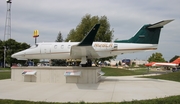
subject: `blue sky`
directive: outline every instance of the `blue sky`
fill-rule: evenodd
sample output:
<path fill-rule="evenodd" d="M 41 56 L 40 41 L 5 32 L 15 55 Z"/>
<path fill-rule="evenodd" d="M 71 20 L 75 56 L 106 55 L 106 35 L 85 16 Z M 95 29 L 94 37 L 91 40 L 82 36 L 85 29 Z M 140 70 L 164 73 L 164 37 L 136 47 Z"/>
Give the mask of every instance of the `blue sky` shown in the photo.
<path fill-rule="evenodd" d="M 34 40 L 32 36 L 34 30 L 39 29 L 40 37 L 38 38 L 38 42 L 46 42 L 55 41 L 58 33 L 60 30 L 65 40 L 69 31 L 77 26 L 80 22 L 82 17 L 87 14 L 91 14 L 91 16 L 107 16 L 110 24 L 111 29 L 114 29 L 114 41 L 116 38 L 121 39 L 128 39 L 134 35 L 144 24 L 152 24 L 164 20 L 171 19 L 175 19 L 174 21 L 164 26 L 161 32 L 161 34 L 158 49 L 154 51 L 142 52 L 129 54 L 119 55 L 117 59 L 129 58 L 134 59 L 141 59 L 143 60 L 148 59 L 151 54 L 155 52 L 159 52 L 163 54 L 163 56 L 167 61 L 176 55 L 180 55 L 180 37 L 179 39 L 180 33 L 180 11 L 179 13 L 180 8 L 179 4 L 180 4 L 179 0 L 146 0 L 85 0 L 28 0 L 30 1 L 24 0 L 12 0 L 11 9 L 11 37 L 19 42 L 25 42 L 31 45 L 34 44 Z M 4 38 L 4 32 L 6 12 L 7 7 L 6 0 L 0 0 L 0 39 L 3 40 Z"/>

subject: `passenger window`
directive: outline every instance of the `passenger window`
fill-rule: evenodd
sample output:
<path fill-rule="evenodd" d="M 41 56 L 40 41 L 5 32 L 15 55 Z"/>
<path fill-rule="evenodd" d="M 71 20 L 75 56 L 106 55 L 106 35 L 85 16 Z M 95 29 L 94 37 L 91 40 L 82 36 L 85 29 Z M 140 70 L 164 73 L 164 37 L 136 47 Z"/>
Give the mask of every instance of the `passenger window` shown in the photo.
<path fill-rule="evenodd" d="M 61 45 L 61 49 L 65 48 L 64 47 L 64 45 Z"/>
<path fill-rule="evenodd" d="M 54 45 L 54 49 L 57 49 L 57 45 Z"/>

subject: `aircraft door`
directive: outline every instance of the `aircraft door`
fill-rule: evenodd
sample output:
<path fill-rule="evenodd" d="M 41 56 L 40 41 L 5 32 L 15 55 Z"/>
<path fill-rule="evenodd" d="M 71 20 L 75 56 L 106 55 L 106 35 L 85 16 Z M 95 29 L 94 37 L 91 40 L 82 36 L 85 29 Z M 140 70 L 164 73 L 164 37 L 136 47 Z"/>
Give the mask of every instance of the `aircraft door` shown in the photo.
<path fill-rule="evenodd" d="M 43 44 L 41 47 L 41 55 L 42 59 L 51 59 L 51 45 L 49 44 Z"/>
<path fill-rule="evenodd" d="M 118 49 L 118 44 L 114 44 L 114 48 L 113 46 L 114 50 L 116 50 Z"/>

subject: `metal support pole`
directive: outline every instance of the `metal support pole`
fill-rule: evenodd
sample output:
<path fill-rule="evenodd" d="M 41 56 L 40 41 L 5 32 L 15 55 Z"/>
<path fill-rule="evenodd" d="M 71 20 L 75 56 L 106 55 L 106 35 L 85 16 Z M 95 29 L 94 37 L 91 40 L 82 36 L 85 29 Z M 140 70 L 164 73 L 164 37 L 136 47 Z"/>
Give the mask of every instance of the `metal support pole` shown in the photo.
<path fill-rule="evenodd" d="M 35 45 L 37 41 L 37 37 L 35 37 Z"/>
<path fill-rule="evenodd" d="M 6 54 L 6 46 L 2 46 L 4 47 L 4 67 L 5 69 L 5 65 L 6 63 L 5 64 Z"/>

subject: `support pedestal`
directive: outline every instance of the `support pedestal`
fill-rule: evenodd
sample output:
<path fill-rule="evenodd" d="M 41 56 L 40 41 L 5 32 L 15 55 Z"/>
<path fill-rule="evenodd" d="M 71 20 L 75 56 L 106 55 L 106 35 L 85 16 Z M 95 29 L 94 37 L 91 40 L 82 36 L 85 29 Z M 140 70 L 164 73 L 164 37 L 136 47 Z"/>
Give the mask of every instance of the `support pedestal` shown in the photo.
<path fill-rule="evenodd" d="M 101 70 L 101 68 L 97 67 L 12 67 L 11 70 L 11 80 L 13 81 L 30 82 L 40 82 L 57 83 L 83 83 L 85 84 L 96 83 L 100 81 L 102 73 Z"/>

